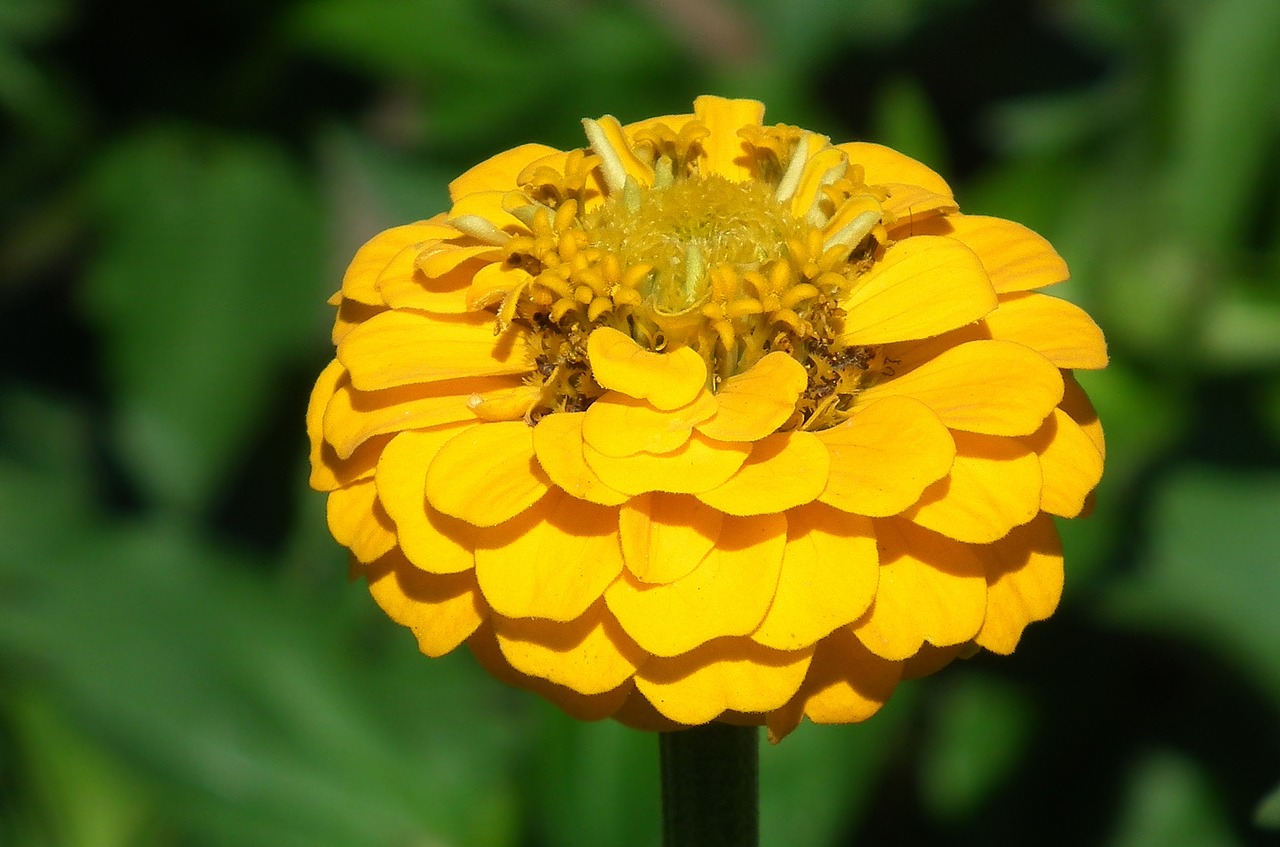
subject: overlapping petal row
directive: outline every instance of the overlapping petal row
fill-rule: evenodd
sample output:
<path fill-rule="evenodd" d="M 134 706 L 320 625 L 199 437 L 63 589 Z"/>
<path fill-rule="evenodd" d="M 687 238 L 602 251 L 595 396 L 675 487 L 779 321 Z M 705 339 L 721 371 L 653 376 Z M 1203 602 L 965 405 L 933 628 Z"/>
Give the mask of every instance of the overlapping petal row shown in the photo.
<path fill-rule="evenodd" d="M 437 657 L 465 643 L 494 675 L 548 697 L 572 714 L 658 729 L 719 719 L 767 725 L 777 739 L 801 722 L 858 722 L 876 712 L 902 678 L 928 673 L 977 647 L 1008 654 L 1028 624 L 1052 614 L 1061 590 L 1064 566 L 1052 516 L 1078 516 L 1102 474 L 1104 447 L 1099 421 L 1070 371 L 1105 366 L 1104 338 L 1083 310 L 1037 290 L 1067 278 L 1066 266 L 1044 239 L 1014 222 L 960 214 L 946 182 L 919 163 L 876 144 L 839 144 L 800 129 L 764 126 L 760 104 L 706 97 L 693 112 L 623 126 L 611 118 L 587 122 L 588 149 L 564 152 L 532 144 L 498 155 L 455 180 L 450 213 L 381 233 L 357 253 L 334 300 L 336 358 L 320 376 L 308 412 L 313 487 L 328 492 L 328 522 L 389 616 L 414 632 L 424 653 Z M 623 230 L 649 204 L 674 217 L 683 238 L 670 261 Z M 711 235 L 694 234 L 683 205 L 651 197 L 706 187 Z M 716 215 L 744 218 L 737 196 L 769 206 L 768 215 L 727 236 Z M 772 233 L 780 246 L 764 256 L 740 254 Z"/>

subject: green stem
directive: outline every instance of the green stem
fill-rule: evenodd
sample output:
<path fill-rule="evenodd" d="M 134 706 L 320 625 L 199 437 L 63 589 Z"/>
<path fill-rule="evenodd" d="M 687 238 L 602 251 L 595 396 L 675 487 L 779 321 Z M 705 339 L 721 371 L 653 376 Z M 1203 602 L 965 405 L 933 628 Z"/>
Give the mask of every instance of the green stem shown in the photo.
<path fill-rule="evenodd" d="M 663 847 L 755 847 L 758 843 L 758 728 L 713 723 L 689 729 L 659 734 L 662 789 Z"/>

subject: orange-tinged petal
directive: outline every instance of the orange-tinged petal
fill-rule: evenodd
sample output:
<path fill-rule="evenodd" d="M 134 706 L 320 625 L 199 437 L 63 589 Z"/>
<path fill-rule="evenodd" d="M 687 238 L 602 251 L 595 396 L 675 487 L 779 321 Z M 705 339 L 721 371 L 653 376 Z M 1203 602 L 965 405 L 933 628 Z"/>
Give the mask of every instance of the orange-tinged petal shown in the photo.
<path fill-rule="evenodd" d="M 911 398 L 890 396 L 874 402 L 860 409 L 845 423 L 816 434 L 830 452 L 831 464 L 826 486 L 817 499 L 846 512 L 877 517 L 897 514 L 917 501 L 927 486 L 946 475 L 955 456 L 955 446 L 951 433 L 928 406 Z"/>
<path fill-rule="evenodd" d="M 701 142 L 706 164 L 703 175 L 717 174 L 735 182 L 745 181 L 752 176 L 743 140 L 737 133 L 743 127 L 749 125 L 761 126 L 764 114 L 764 104 L 753 100 L 734 100 L 705 95 L 694 100 L 694 114 L 710 131 L 710 135 Z"/>
<path fill-rule="evenodd" d="M 523 512 L 543 497 L 551 487 L 550 481 L 535 459 L 532 429 L 521 421 L 480 424 L 464 430 L 443 445 L 432 461 L 426 477 L 426 495 L 431 505 L 440 511 L 480 527 L 495 526 Z"/>
<path fill-rule="evenodd" d="M 627 502 L 620 511 L 619 527 L 622 550 L 628 570 L 641 582 L 662 584 L 673 582 L 685 576 L 701 563 L 711 551 L 720 535 L 724 514 L 689 496 L 654 492 L 640 495 Z"/>
<path fill-rule="evenodd" d="M 941 647 L 971 640 L 982 625 L 985 612 L 987 587 L 983 562 L 969 546 L 897 519 L 880 519 L 875 522 L 881 565 L 875 600 L 866 616 L 853 626 L 853 630 L 865 647 L 884 659 L 901 660 L 913 655 L 925 641 Z"/>
<path fill-rule="evenodd" d="M 394 525 L 378 500 L 373 479 L 363 479 L 329 493 L 326 512 L 328 527 L 335 540 L 351 550 L 352 554 L 362 563 L 372 562 L 390 551 L 396 544 Z"/>
<path fill-rule="evenodd" d="M 1105 340 L 1097 324 L 1078 306 L 1061 299 L 1041 294 L 1028 292 L 1002 295 L 999 307 L 984 318 L 993 338 L 1018 342 L 1042 354 L 1060 369 L 1099 369 L 1106 366 L 1108 359 Z"/>
<path fill-rule="evenodd" d="M 1061 595 L 1064 577 L 1061 545 L 1052 518 L 1042 515 L 1033 522 L 1015 530 L 982 552 L 987 562 L 988 599 L 984 623 L 975 640 L 983 648 L 1002 654 L 1012 653 L 1027 623 L 1048 618 L 1055 610 Z"/>
<path fill-rule="evenodd" d="M 1094 443 L 1079 425 L 1064 411 L 1057 408 L 1038 432 L 1022 440 L 1038 454 L 1043 479 L 1040 509 L 1052 514 L 1069 518 L 1079 516 L 1084 508 L 1086 498 L 1099 482 L 1103 471 L 1103 459 Z"/>
<path fill-rule="evenodd" d="M 906 396 L 925 402 L 950 429 L 997 435 L 1026 435 L 1036 431 L 1063 395 L 1063 381 L 1059 370 L 1040 354 L 1013 341 L 980 340 L 965 343 L 945 351 L 919 367 L 873 385 L 862 392 L 858 401 L 859 406 L 887 396 Z"/>
<path fill-rule="evenodd" d="M 470 404 L 473 397 L 489 400 L 517 392 L 521 386 L 520 377 L 497 376 L 443 381 L 370 391 L 358 391 L 344 380 L 328 405 L 323 422 L 325 436 L 340 457 L 350 456 L 371 437 L 404 430 L 475 421 L 476 417 Z"/>
<path fill-rule="evenodd" d="M 450 197 L 455 202 L 461 197 L 476 192 L 510 190 L 517 188 L 517 175 L 532 162 L 559 152 L 554 148 L 545 145 L 532 143 L 522 145 L 498 154 L 476 165 L 452 181 L 449 186 Z"/>
<path fill-rule="evenodd" d="M 487 313 L 452 316 L 432 316 L 408 311 L 391 311 L 379 314 L 350 332 L 338 347 L 337 356 L 350 373 L 353 385 L 360 390 L 370 391 L 418 383 L 465 377 L 526 373 L 532 369 L 525 333 L 513 327 L 496 339 L 493 332 L 493 316 Z"/>
<path fill-rule="evenodd" d="M 1061 282 L 1069 278 L 1069 271 L 1066 264 L 1046 239 L 1021 224 L 998 218 L 967 215 L 953 215 L 945 218 L 951 229 L 950 237 L 968 246 L 978 255 L 987 271 L 996 290 L 1000 293 L 1029 290 Z"/>
<path fill-rule="evenodd" d="M 420 650 L 429 657 L 439 657 L 450 652 L 470 637 L 485 618 L 487 610 L 479 594 L 474 575 L 470 572 L 451 574 L 430 574 L 415 568 L 399 551 L 393 550 L 366 569 L 370 593 L 381 608 L 395 622 L 409 628 L 416 636 Z"/>
<path fill-rule="evenodd" d="M 652 658 L 637 671 L 635 681 L 637 690 L 646 696 L 660 714 L 679 723 L 691 725 L 706 723 L 728 710 L 747 713 L 767 712 L 780 707 L 792 697 L 803 681 L 812 656 L 812 648 L 794 651 L 778 651 L 741 639 L 721 639 L 673 658 Z"/>
<path fill-rule="evenodd" d="M 813 433 L 800 431 L 773 434 L 755 443 L 747 459 L 733 476 L 720 486 L 698 494 L 699 500 L 727 514 L 742 516 L 780 512 L 814 501 L 826 486 L 831 459 L 826 446 Z"/>
<path fill-rule="evenodd" d="M 605 593 L 607 604 L 629 635 L 644 648 L 657 656 L 674 656 L 722 636 L 745 635 L 753 631 L 764 617 L 777 584 L 786 538 L 786 519 L 782 514 L 748 518 L 725 517 L 716 546 L 700 565 L 683 578 L 665 585 L 648 585 L 626 572 Z"/>
<path fill-rule="evenodd" d="M 425 486 L 428 468 L 443 444 L 460 432 L 458 427 L 445 427 L 433 430 L 401 432 L 386 446 L 378 463 L 375 480 L 379 499 L 394 523 L 399 545 L 405 556 L 418 568 L 435 573 L 455 573 L 473 568 L 474 528 L 462 521 L 443 515 L 426 502 Z"/>
<path fill-rule="evenodd" d="M 345 272 L 341 290 L 343 298 L 379 306 L 383 302 L 377 290 L 377 279 L 397 254 L 408 247 L 436 239 L 456 237 L 460 234 L 438 217 L 429 220 L 392 228 L 375 236 L 358 250 Z"/>
<path fill-rule="evenodd" d="M 640 452 L 667 453 L 679 448 L 689 439 L 694 425 L 703 421 L 716 412 L 716 403 L 711 393 L 703 389 L 694 401 L 682 407 L 668 411 L 659 410 L 647 402 L 616 391 L 607 392 L 590 406 L 583 419 L 582 434 L 584 441 L 603 454 L 614 458 L 630 456 Z"/>
<path fill-rule="evenodd" d="M 727 443 L 712 441 L 695 432 L 687 443 L 675 451 L 661 455 L 642 453 L 622 459 L 606 456 L 585 443 L 583 451 L 587 464 L 605 484 L 628 495 L 640 494 L 651 491 L 663 491 L 673 493 L 699 493 L 716 487 L 728 480 L 742 465 L 750 451 L 750 444 Z"/>
<path fill-rule="evenodd" d="M 808 378 L 803 366 L 784 352 L 774 352 L 765 356 L 749 369 L 722 382 L 715 395 L 717 406 L 714 416 L 696 425 L 698 430 L 709 437 L 721 441 L 755 441 L 775 431 L 793 415 L 798 398 L 807 386 Z"/>
<path fill-rule="evenodd" d="M 772 604 L 760 626 L 751 636 L 756 642 L 779 649 L 792 650 L 810 646 L 838 628 L 854 622 L 865 612 L 875 595 L 879 574 L 879 565 L 874 528 L 870 519 L 844 514 L 819 503 L 788 511 L 787 540 L 780 577 Z"/>
<path fill-rule="evenodd" d="M 884 258 L 862 277 L 840 304 L 847 313 L 841 340 L 848 345 L 869 345 L 927 338 L 978 320 L 997 306 L 996 294 L 978 258 L 971 250 L 949 239 L 936 236 L 918 236 L 893 244 L 885 251 Z"/>
<path fill-rule="evenodd" d="M 795 698 L 783 708 L 767 717 L 771 739 L 778 740 L 798 724 L 801 713 L 817 724 L 844 724 L 864 721 L 876 713 L 891 696 L 901 677 L 902 663 L 883 659 L 867 650 L 846 627 L 834 632 L 818 644 L 805 680 Z"/>
<path fill-rule="evenodd" d="M 1101 457 L 1105 460 L 1106 452 L 1104 433 L 1097 413 L 1088 397 L 1071 372 L 1063 372 L 1064 386 L 1064 397 L 1060 406 L 1081 428 L 1094 445 Z"/>
<path fill-rule="evenodd" d="M 692 348 L 682 347 L 670 352 L 658 353 L 647 351 L 627 335 L 610 327 L 600 327 L 593 331 L 588 340 L 587 350 L 593 376 L 600 385 L 640 399 L 645 399 L 658 409 L 671 410 L 687 405 L 695 399 L 706 383 L 707 374 L 705 362 Z"/>
<path fill-rule="evenodd" d="M 942 177 L 922 163 L 886 146 L 867 142 L 850 142 L 834 145 L 845 152 L 851 164 L 863 166 L 866 185 L 901 184 L 918 186 L 936 194 L 950 198 L 952 194 L 950 187 Z"/>
<path fill-rule="evenodd" d="M 629 496 L 606 485 L 587 464 L 583 454 L 583 420 L 586 413 L 557 413 L 544 416 L 534 429 L 533 441 L 538 463 L 554 483 L 573 497 L 604 505 L 618 505 L 627 501 Z"/>
<path fill-rule="evenodd" d="M 476 574 L 485 597 L 495 612 L 510 618 L 529 617 L 570 622 L 584 613 L 624 568 L 618 537 L 618 509 L 587 503 L 554 489 L 537 503 L 504 525 L 477 533 Z"/>
<path fill-rule="evenodd" d="M 517 671 L 558 684 L 588 695 L 611 691 L 628 681 L 647 655 L 625 634 L 600 599 L 577 620 L 564 623 L 528 618 L 496 618 L 493 623 L 499 645 L 505 658 Z"/>
<path fill-rule="evenodd" d="M 960 541 L 982 544 L 1001 538 L 1012 528 L 1029 522 L 1040 511 L 1042 480 L 1040 462 L 1034 451 L 1020 440 L 955 432 L 957 453 L 950 474 L 927 488 L 918 503 L 903 515 L 916 523 Z"/>

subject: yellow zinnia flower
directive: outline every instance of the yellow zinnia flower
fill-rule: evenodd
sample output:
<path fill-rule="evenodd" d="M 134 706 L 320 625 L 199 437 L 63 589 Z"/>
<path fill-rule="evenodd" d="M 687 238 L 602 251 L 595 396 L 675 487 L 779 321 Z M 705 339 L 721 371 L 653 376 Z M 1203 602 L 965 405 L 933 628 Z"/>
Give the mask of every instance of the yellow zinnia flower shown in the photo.
<path fill-rule="evenodd" d="M 547 697 L 575 716 L 664 730 L 718 719 L 766 725 L 776 739 L 800 722 L 859 722 L 877 711 L 901 679 L 933 671 L 967 650 L 1012 651 L 1026 625 L 1054 611 L 1064 576 L 1053 516 L 1077 516 L 1102 473 L 1104 445 L 1097 417 L 1070 372 L 1107 363 L 1103 335 L 1083 310 L 1033 290 L 1067 279 L 1067 266 L 1042 237 L 1011 221 L 960 214 L 947 182 L 922 164 L 875 143 L 843 143 L 795 127 L 764 125 L 761 103 L 701 97 L 692 113 L 622 125 L 611 116 L 584 121 L 588 147 L 564 152 L 532 143 L 495 156 L 453 181 L 450 213 L 380 233 L 357 253 L 334 300 L 336 360 L 320 375 L 308 412 L 313 487 L 328 492 L 328 523 L 388 615 L 414 632 L 424 653 L 438 657 L 465 642 L 494 675 Z"/>

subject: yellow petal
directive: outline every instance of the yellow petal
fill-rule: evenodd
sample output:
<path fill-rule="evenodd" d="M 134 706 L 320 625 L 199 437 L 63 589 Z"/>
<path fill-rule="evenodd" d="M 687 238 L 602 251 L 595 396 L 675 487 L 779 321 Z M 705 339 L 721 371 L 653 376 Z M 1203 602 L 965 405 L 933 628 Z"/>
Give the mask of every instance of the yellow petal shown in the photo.
<path fill-rule="evenodd" d="M 349 457 L 371 437 L 404 430 L 475 421 L 476 417 L 471 406 L 473 396 L 491 400 L 518 391 L 521 386 L 520 377 L 497 376 L 443 381 L 370 391 L 358 391 L 345 380 L 339 386 L 328 406 L 323 421 L 325 436 L 340 457 Z"/>
<path fill-rule="evenodd" d="M 834 632 L 818 644 L 806 678 L 794 700 L 769 718 L 771 737 L 780 737 L 779 725 L 798 723 L 799 713 L 789 722 L 787 712 L 802 713 L 816 724 L 846 724 L 864 721 L 876 713 L 891 696 L 900 679 L 902 666 L 900 662 L 886 661 L 867 650 L 846 627 Z"/>
<path fill-rule="evenodd" d="M 842 163 L 844 156 L 837 148 L 825 146 L 830 139 L 815 133 L 805 132 L 803 137 L 807 140 L 809 155 L 801 173 L 798 185 L 790 201 L 791 212 L 798 219 L 804 219 L 812 207 L 829 172 Z M 838 231 L 840 224 L 833 229 L 829 228 L 828 233 Z M 878 213 L 877 207 L 873 210 Z"/>
<path fill-rule="evenodd" d="M 984 623 L 975 640 L 983 648 L 1002 654 L 1012 653 L 1027 623 L 1045 619 L 1053 613 L 1061 596 L 1064 575 L 1061 545 L 1052 519 L 1045 514 L 1031 523 L 1014 531 L 985 550 L 983 554 L 988 562 L 987 580 L 989 585 L 987 607 Z"/>
<path fill-rule="evenodd" d="M 1026 435 L 1036 431 L 1063 395 L 1063 383 L 1060 372 L 1043 356 L 1018 343 L 995 340 L 982 340 L 965 343 L 945 351 L 919 367 L 878 383 L 864 390 L 859 397 L 858 406 L 887 396 L 907 396 L 925 402 L 950 429 L 997 435 Z"/>
<path fill-rule="evenodd" d="M 487 313 L 455 316 L 429 316 L 415 312 L 392 311 L 379 314 L 352 330 L 338 347 L 338 358 L 350 372 L 353 385 L 360 390 L 370 391 L 418 383 L 466 377 L 526 373 L 532 369 L 527 342 L 522 332 L 513 328 L 496 338 L 493 331 L 493 316 Z"/>
<path fill-rule="evenodd" d="M 875 517 L 895 515 L 916 502 L 926 487 L 947 474 L 955 455 L 955 445 L 951 434 L 929 407 L 909 397 L 886 397 L 862 408 L 847 422 L 816 434 L 830 452 L 831 466 L 826 486 L 818 499 L 843 511 Z"/>
<path fill-rule="evenodd" d="M 379 306 L 383 302 L 377 290 L 377 279 L 397 254 L 408 247 L 436 239 L 458 237 L 458 232 L 444 223 L 441 217 L 393 228 L 376 235 L 358 250 L 345 272 L 341 289 L 343 298 Z"/>
<path fill-rule="evenodd" d="M 537 619 L 495 618 L 494 626 L 499 646 L 510 665 L 520 672 L 558 684 L 588 695 L 612 691 L 630 679 L 647 655 L 627 637 L 602 602 L 598 601 L 578 619 L 563 623 Z"/>
<path fill-rule="evenodd" d="M 550 481 L 534 458 L 532 428 L 521 422 L 497 422 L 477 425 L 464 430 L 443 445 L 432 461 L 426 478 L 426 495 L 432 506 L 444 513 L 481 527 L 495 526 L 525 511 L 544 496 L 551 487 Z"/>
<path fill-rule="evenodd" d="M 340 383 L 346 382 L 346 371 L 335 359 L 322 371 L 311 393 L 306 414 L 306 426 L 310 449 L 310 486 L 317 491 L 330 491 L 371 475 L 386 438 L 366 442 L 363 449 L 344 458 L 325 440 L 323 430 L 323 417 Z"/>
<path fill-rule="evenodd" d="M 780 578 L 772 604 L 760 626 L 750 637 L 758 643 L 779 649 L 792 650 L 810 646 L 838 628 L 854 622 L 865 612 L 875 595 L 879 574 L 879 565 L 874 528 L 870 519 L 844 514 L 820 504 L 812 504 L 787 512 L 788 532 Z"/>
<path fill-rule="evenodd" d="M 882 260 L 857 281 L 840 306 L 847 312 L 841 340 L 848 345 L 869 345 L 927 338 L 978 320 L 997 306 L 996 295 L 978 258 L 971 250 L 949 239 L 936 236 L 917 236 L 898 242 L 887 249 Z"/>
<path fill-rule="evenodd" d="M 498 258 L 501 254 L 500 250 L 492 245 L 471 245 L 463 246 L 442 242 L 433 246 L 429 246 L 419 252 L 415 259 L 416 266 L 427 278 L 434 279 L 446 277 L 466 262 L 475 259 L 485 263 Z"/>
<path fill-rule="evenodd" d="M 1078 516 L 1084 508 L 1086 497 L 1096 487 L 1102 476 L 1103 460 L 1096 447 L 1080 426 L 1060 409 L 1055 409 L 1053 414 L 1038 432 L 1022 440 L 1038 454 L 1043 478 L 1041 509 L 1052 514 L 1070 518 Z"/>
<path fill-rule="evenodd" d="M 764 104 L 753 100 L 733 100 L 705 95 L 694 100 L 694 114 L 711 132 L 701 143 L 705 156 L 704 175 L 716 174 L 735 182 L 745 181 L 752 176 L 743 140 L 737 132 L 746 125 L 761 125 L 764 114 Z"/>
<path fill-rule="evenodd" d="M 748 370 L 727 379 L 720 385 L 715 395 L 717 406 L 714 416 L 696 425 L 698 430 L 709 437 L 721 441 L 755 441 L 775 431 L 793 415 L 798 398 L 807 386 L 808 378 L 803 366 L 784 352 L 774 352 L 765 356 Z"/>
<path fill-rule="evenodd" d="M 498 154 L 476 165 L 452 181 L 449 186 L 450 198 L 456 202 L 459 198 L 475 192 L 511 190 L 517 188 L 517 175 L 531 162 L 559 152 L 554 148 L 539 144 L 525 144 Z"/>
<path fill-rule="evenodd" d="M 719 540 L 710 554 L 686 577 L 665 585 L 647 585 L 627 572 L 606 591 L 607 604 L 629 635 L 646 650 L 658 656 L 675 656 L 718 637 L 748 634 L 760 625 L 776 587 L 786 540 L 786 518 L 780 514 L 746 518 L 724 517 Z"/>
<path fill-rule="evenodd" d="M 950 237 L 966 245 L 977 254 L 985 267 L 997 292 L 1002 293 L 1035 289 L 1069 279 L 1069 271 L 1065 262 L 1045 239 L 1026 227 L 1011 221 L 990 217 L 966 215 L 952 215 L 945 218 L 952 230 Z"/>
<path fill-rule="evenodd" d="M 650 491 L 663 491 L 673 493 L 699 493 L 716 487 L 728 480 L 742 465 L 750 451 L 750 445 L 712 441 L 695 432 L 688 442 L 676 451 L 662 455 L 643 453 L 624 458 L 608 457 L 584 443 L 583 451 L 587 464 L 605 484 L 616 490 L 629 495 L 641 494 Z"/>
<path fill-rule="evenodd" d="M 338 304 L 338 308 L 331 334 L 331 340 L 335 347 L 355 328 L 380 313 L 386 311 L 386 307 L 380 304 L 376 306 L 363 303 L 350 299 L 341 299 Z"/>
<path fill-rule="evenodd" d="M 393 621 L 409 628 L 417 638 L 420 650 L 428 656 L 437 657 L 447 654 L 466 640 L 482 622 L 487 612 L 479 593 L 473 572 L 442 575 L 426 573 L 416 568 L 394 549 L 366 569 L 370 593 L 381 608 Z"/>
<path fill-rule="evenodd" d="M 593 330 L 588 340 L 587 351 L 594 378 L 603 387 L 616 390 L 636 398 L 649 400 L 657 409 L 670 410 L 687 405 L 694 400 L 705 385 L 707 375 L 705 362 L 692 348 L 683 347 L 670 352 L 656 353 L 645 350 L 627 335 L 607 326 Z"/>
<path fill-rule="evenodd" d="M 326 513 L 328 526 L 333 537 L 342 545 L 350 549 L 353 555 L 362 563 L 372 562 L 390 551 L 396 544 L 394 525 L 378 500 L 373 479 L 363 479 L 343 488 L 332 491 L 328 496 Z"/>
<path fill-rule="evenodd" d="M 1108 360 L 1105 340 L 1099 327 L 1083 310 L 1071 303 L 1054 297 L 1029 292 L 1002 295 L 999 307 L 984 318 L 993 338 L 1018 342 L 1042 354 L 1060 369 L 1099 369 L 1105 367 Z"/>
<path fill-rule="evenodd" d="M 694 725 L 705 723 L 730 710 L 745 713 L 767 712 L 780 707 L 792 697 L 802 682 L 811 660 L 812 648 L 794 651 L 779 651 L 764 647 L 745 639 L 721 639 L 679 656 L 671 658 L 652 658 L 636 672 L 635 686 L 662 715 L 681 724 Z"/>
<path fill-rule="evenodd" d="M 886 220 L 893 222 L 890 231 L 890 238 L 900 239 L 923 234 L 919 227 L 921 221 L 931 220 L 958 211 L 958 206 L 950 194 L 940 194 L 917 185 L 888 183 L 879 185 L 888 195 L 881 204 Z"/>
<path fill-rule="evenodd" d="M 394 523 L 399 546 L 410 562 L 420 569 L 435 573 L 454 573 L 471 569 L 474 564 L 474 528 L 462 521 L 443 515 L 426 502 L 425 486 L 428 468 L 443 444 L 459 432 L 459 427 L 446 427 L 433 430 L 401 432 L 388 444 L 379 460 L 375 480 L 379 499 Z"/>
<path fill-rule="evenodd" d="M 587 503 L 554 489 L 547 496 L 504 525 L 477 534 L 476 573 L 485 598 L 497 613 L 510 618 L 529 617 L 563 621 L 576 620 L 602 593 L 624 568 L 618 537 L 618 509 Z"/>
<path fill-rule="evenodd" d="M 630 694 L 619 709 L 613 714 L 612 718 L 627 727 L 645 732 L 664 732 L 684 729 L 686 725 L 673 721 L 658 712 L 644 695 L 633 687 Z"/>
<path fill-rule="evenodd" d="M 1004 536 L 1011 528 L 1029 522 L 1040 510 L 1042 479 L 1040 463 L 1034 451 L 1020 440 L 955 432 L 957 452 L 950 474 L 927 488 L 919 502 L 902 515 L 918 524 L 955 539 L 971 543 L 988 543 Z"/>
<path fill-rule="evenodd" d="M 812 433 L 800 431 L 773 434 L 755 443 L 748 458 L 733 476 L 720 486 L 698 494 L 699 500 L 727 514 L 745 516 L 780 512 L 814 501 L 826 486 L 831 459 L 826 446 Z"/>
<path fill-rule="evenodd" d="M 620 511 L 619 527 L 622 550 L 628 570 L 641 582 L 662 584 L 672 582 L 690 573 L 710 553 L 719 537 L 724 515 L 690 496 L 648 492 L 633 498 Z"/>
<path fill-rule="evenodd" d="M 613 149 L 617 154 L 626 174 L 634 178 L 640 186 L 645 187 L 652 185 L 654 176 L 652 167 L 635 155 L 626 130 L 613 115 L 604 115 L 596 123 Z"/>
<path fill-rule="evenodd" d="M 1064 372 L 1064 397 L 1060 406 L 1081 428 L 1094 445 L 1101 457 L 1105 460 L 1106 452 L 1104 433 L 1096 411 L 1088 397 L 1075 378 L 1070 372 Z"/>
<path fill-rule="evenodd" d="M 583 420 L 586 413 L 557 413 L 544 416 L 534 429 L 534 447 L 538 462 L 553 482 L 571 496 L 602 505 L 618 505 L 627 501 L 629 496 L 610 487 L 600 480 L 587 464 L 583 454 Z"/>
<path fill-rule="evenodd" d="M 888 147 L 868 142 L 850 142 L 834 145 L 847 155 L 851 164 L 863 166 L 865 184 L 870 185 L 898 184 L 919 186 L 933 193 L 950 198 L 953 194 L 946 181 L 934 171 L 922 163 Z"/>
<path fill-rule="evenodd" d="M 449 221 L 456 221 L 460 218 L 469 217 L 477 217 L 489 222 L 497 231 L 509 234 L 516 232 L 528 234 L 529 228 L 505 208 L 505 200 L 515 187 L 513 174 L 512 183 L 501 189 L 474 192 L 457 197 L 448 214 Z"/>
<path fill-rule="evenodd" d="M 583 420 L 582 435 L 585 442 L 603 454 L 614 458 L 630 456 L 640 452 L 667 453 L 679 448 L 689 439 L 694 425 L 703 421 L 716 412 L 716 401 L 705 388 L 692 403 L 669 411 L 658 410 L 647 402 L 616 391 L 607 392 L 590 406 Z"/>
<path fill-rule="evenodd" d="M 421 248 L 414 246 L 399 253 L 377 279 L 377 286 L 380 296 L 391 307 L 397 309 L 414 309 L 445 314 L 460 314 L 468 311 L 467 296 L 471 281 L 478 270 L 489 264 L 481 260 L 462 262 L 447 272 L 432 277 L 424 274 L 417 263 L 423 252 Z"/>
<path fill-rule="evenodd" d="M 987 587 L 982 560 L 968 546 L 897 519 L 883 519 L 875 521 L 881 563 L 879 581 L 874 603 L 865 617 L 852 627 L 862 644 L 880 657 L 891 660 L 905 659 L 915 653 L 925 641 L 941 647 L 971 640 L 982 625 L 985 612 Z"/>

